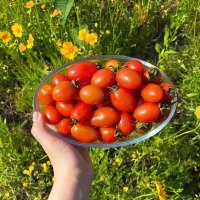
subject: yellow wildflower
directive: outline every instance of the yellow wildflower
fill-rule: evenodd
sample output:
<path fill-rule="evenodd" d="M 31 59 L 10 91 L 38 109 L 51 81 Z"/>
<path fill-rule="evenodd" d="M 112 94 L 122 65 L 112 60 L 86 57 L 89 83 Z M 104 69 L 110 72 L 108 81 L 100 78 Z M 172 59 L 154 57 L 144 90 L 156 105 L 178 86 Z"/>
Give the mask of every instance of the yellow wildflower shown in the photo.
<path fill-rule="evenodd" d="M 52 178 L 52 182 L 54 182 L 54 175 Z"/>
<path fill-rule="evenodd" d="M 88 29 L 84 28 L 85 29 L 81 29 L 78 34 L 78 39 L 81 40 L 86 40 L 86 38 L 89 33 Z"/>
<path fill-rule="evenodd" d="M 97 41 L 98 37 L 96 33 L 90 33 L 92 34 L 88 34 L 86 38 L 87 43 L 88 43 L 92 46 L 94 46 Z"/>
<path fill-rule="evenodd" d="M 47 161 L 47 165 L 49 166 L 52 165 L 51 161 Z"/>
<path fill-rule="evenodd" d="M 10 41 L 11 37 L 11 34 L 9 32 L 5 31 L 6 32 L 1 32 L 0 37 L 2 40 L 4 44 L 6 44 Z"/>
<path fill-rule="evenodd" d="M 103 177 L 102 175 L 99 180 L 102 181 L 106 180 L 105 179 L 104 175 Z"/>
<path fill-rule="evenodd" d="M 21 25 L 17 23 L 13 23 L 15 24 L 11 27 L 13 34 L 17 37 L 21 37 L 22 35 L 23 30 L 22 25 Z"/>
<path fill-rule="evenodd" d="M 46 163 L 43 163 L 41 166 L 43 167 L 43 171 L 46 172 L 48 167 Z"/>
<path fill-rule="evenodd" d="M 166 194 L 162 187 L 161 183 L 159 182 L 156 183 L 156 188 L 159 199 L 160 200 L 165 200 Z"/>
<path fill-rule="evenodd" d="M 34 197 L 34 199 L 32 200 L 40 200 L 39 197 Z"/>
<path fill-rule="evenodd" d="M 56 41 L 56 44 L 59 48 L 62 44 L 60 39 Z"/>
<path fill-rule="evenodd" d="M 55 9 L 51 15 L 49 16 L 52 17 L 56 17 L 56 16 L 61 14 L 61 11 L 59 9 Z"/>
<path fill-rule="evenodd" d="M 20 43 L 19 46 L 19 50 L 21 53 L 25 51 L 26 50 L 26 46 L 22 43 Z"/>
<path fill-rule="evenodd" d="M 30 14 L 31 13 L 31 9 L 30 8 L 27 12 L 27 14 Z"/>
<path fill-rule="evenodd" d="M 33 38 L 32 34 L 29 34 L 29 37 L 27 41 L 27 48 L 30 49 L 33 47 L 34 38 Z"/>
<path fill-rule="evenodd" d="M 32 26 L 31 25 L 31 23 L 28 23 L 28 27 Z"/>
<path fill-rule="evenodd" d="M 10 195 L 9 191 L 8 193 L 7 191 L 5 194 L 6 197 L 9 197 Z"/>
<path fill-rule="evenodd" d="M 33 1 L 29 1 L 27 2 L 25 7 L 29 9 L 33 7 L 34 5 Z"/>
<path fill-rule="evenodd" d="M 60 48 L 60 53 L 66 57 L 67 58 L 71 60 L 73 59 L 75 55 L 78 51 L 78 47 L 72 44 L 72 42 L 64 42 L 62 46 L 62 48 Z"/>
<path fill-rule="evenodd" d="M 121 158 L 117 158 L 115 159 L 116 163 L 121 164 L 122 163 L 122 159 Z"/>
<path fill-rule="evenodd" d="M 46 4 L 42 4 L 41 7 L 41 9 L 45 10 L 44 9 L 46 8 Z"/>
<path fill-rule="evenodd" d="M 27 187 L 28 183 L 26 182 L 24 182 L 22 183 L 23 187 Z"/>
<path fill-rule="evenodd" d="M 106 34 L 110 35 L 108 34 L 110 34 L 110 30 L 106 30 Z"/>
<path fill-rule="evenodd" d="M 98 23 L 96 23 L 93 25 L 97 28 L 98 27 Z"/>
<path fill-rule="evenodd" d="M 123 191 L 126 192 L 128 192 L 129 188 L 126 186 L 127 187 L 123 187 Z"/>
<path fill-rule="evenodd" d="M 200 119 L 200 106 L 197 106 L 194 113 L 196 115 L 197 119 Z"/>

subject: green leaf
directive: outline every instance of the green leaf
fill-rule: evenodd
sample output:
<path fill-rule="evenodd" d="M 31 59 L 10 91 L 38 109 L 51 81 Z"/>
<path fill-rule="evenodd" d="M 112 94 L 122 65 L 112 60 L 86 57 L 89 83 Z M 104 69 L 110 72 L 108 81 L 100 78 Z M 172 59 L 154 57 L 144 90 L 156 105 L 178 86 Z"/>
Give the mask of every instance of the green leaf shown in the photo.
<path fill-rule="evenodd" d="M 160 51 L 162 47 L 160 47 L 162 46 L 158 43 L 155 44 L 155 49 L 158 54 L 160 54 Z"/>
<path fill-rule="evenodd" d="M 169 29 L 167 25 L 166 25 L 164 29 L 165 34 L 164 35 L 164 45 L 167 49 L 169 45 Z"/>
<path fill-rule="evenodd" d="M 55 0 L 55 8 L 60 10 L 61 12 L 61 17 L 60 15 L 61 19 L 61 23 L 64 27 L 67 18 L 74 3 L 74 0 Z"/>

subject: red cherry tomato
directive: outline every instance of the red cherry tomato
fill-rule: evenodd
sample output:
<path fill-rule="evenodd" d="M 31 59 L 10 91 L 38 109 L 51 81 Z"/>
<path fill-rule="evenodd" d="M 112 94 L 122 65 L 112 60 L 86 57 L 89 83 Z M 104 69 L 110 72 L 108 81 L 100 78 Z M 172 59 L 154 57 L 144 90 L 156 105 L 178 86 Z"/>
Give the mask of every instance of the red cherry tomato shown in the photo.
<path fill-rule="evenodd" d="M 117 128 L 121 134 L 121 136 L 125 136 L 130 134 L 133 131 L 134 127 L 134 122 L 133 118 L 130 114 L 125 112 L 121 112 L 120 115 L 120 119 L 118 125 L 117 123 Z"/>
<path fill-rule="evenodd" d="M 112 69 L 114 69 L 118 67 L 120 63 L 119 60 L 115 59 L 112 59 L 108 60 L 105 64 L 105 68 Z"/>
<path fill-rule="evenodd" d="M 134 89 L 138 89 L 140 87 L 141 83 L 141 78 L 139 74 L 135 71 L 129 68 L 125 67 L 120 69 L 119 69 L 116 74 L 116 80 L 117 82 L 121 87 L 134 90 Z"/>
<path fill-rule="evenodd" d="M 105 88 L 112 85 L 114 82 L 114 75 L 115 75 L 113 71 L 109 69 L 105 68 L 104 68 L 102 69 L 101 69 L 95 72 L 92 77 L 91 82 L 91 84 L 98 87 Z"/>
<path fill-rule="evenodd" d="M 161 115 L 159 106 L 155 103 L 146 103 L 142 104 L 138 106 L 137 107 L 134 111 L 133 116 L 136 120 L 143 122 L 152 122 L 157 120 L 160 116 Z"/>
<path fill-rule="evenodd" d="M 163 100 L 168 101 L 172 100 L 174 98 L 175 94 L 175 89 L 173 85 L 171 83 L 167 82 L 164 82 L 160 84 L 161 89 L 162 87 L 163 93 Z"/>
<path fill-rule="evenodd" d="M 157 84 L 159 84 L 161 82 L 162 76 L 159 70 L 160 69 L 154 68 L 147 68 L 143 74 L 142 75 L 142 80 L 143 84 L 145 84 L 151 82 Z"/>
<path fill-rule="evenodd" d="M 79 95 L 82 101 L 83 101 L 88 104 L 92 104 L 95 105 L 103 102 L 104 98 L 104 94 L 103 90 L 99 87 L 97 87 L 93 85 L 87 85 L 83 87 L 82 87 L 80 91 L 79 90 Z"/>
<path fill-rule="evenodd" d="M 59 123 L 61 119 L 61 115 L 54 106 L 45 106 L 44 110 L 43 111 L 43 115 L 44 119 L 48 124 L 52 124 L 55 125 Z"/>
<path fill-rule="evenodd" d="M 59 83 L 54 87 L 52 95 L 53 95 L 53 99 L 56 101 L 61 101 L 63 102 L 68 101 L 73 99 L 77 96 L 78 92 L 78 90 L 71 82 L 67 81 L 62 81 Z"/>
<path fill-rule="evenodd" d="M 135 126 L 135 131 L 139 134 L 143 134 L 150 130 L 152 127 L 152 123 L 150 122 L 147 123 L 136 121 Z"/>
<path fill-rule="evenodd" d="M 67 81 L 67 77 L 63 74 L 59 73 L 56 73 L 52 78 L 52 85 L 53 87 L 62 81 Z"/>
<path fill-rule="evenodd" d="M 111 100 L 112 105 L 118 110 L 121 111 L 126 112 L 130 112 L 134 110 L 137 104 L 137 102 L 134 96 L 131 92 L 130 90 L 123 88 L 120 87 L 115 90 L 116 91 L 111 92 L 110 98 Z"/>
<path fill-rule="evenodd" d="M 79 124 L 73 125 L 73 127 L 71 129 L 71 133 L 74 138 L 81 142 L 90 143 L 97 141 L 97 140 L 99 137 L 99 131 L 94 127 L 90 125 L 86 124 L 81 124 L 77 123 Z"/>
<path fill-rule="evenodd" d="M 97 109 L 96 109 L 92 115 L 90 119 L 90 122 L 92 126 L 99 127 L 109 127 L 117 123 L 119 116 L 118 112 L 113 108 L 111 107 L 101 107 Z"/>
<path fill-rule="evenodd" d="M 71 134 L 71 129 L 73 125 L 70 123 L 70 119 L 69 118 L 65 118 L 61 120 L 58 125 L 58 130 L 62 135 L 66 136 L 70 136 Z"/>
<path fill-rule="evenodd" d="M 115 131 L 116 131 L 115 127 L 109 127 L 105 128 L 100 128 L 100 137 L 104 144 L 105 143 L 111 143 L 116 141 L 117 140 L 115 136 Z"/>
<path fill-rule="evenodd" d="M 45 105 L 52 105 L 54 101 L 52 95 L 53 88 L 52 87 L 50 84 L 45 84 L 41 86 L 38 91 L 38 97 L 40 102 Z"/>
<path fill-rule="evenodd" d="M 60 114 L 63 114 L 61 115 L 69 117 L 72 109 L 74 107 L 74 103 L 71 102 L 73 101 L 67 101 L 65 102 L 56 102 L 56 108 Z"/>
<path fill-rule="evenodd" d="M 129 60 L 128 62 L 127 60 L 124 64 L 124 66 L 126 66 L 131 69 L 135 71 L 139 74 L 143 74 L 144 72 L 144 65 L 138 60 Z"/>
<path fill-rule="evenodd" d="M 81 61 L 71 65 L 68 69 L 66 74 L 69 81 L 75 80 L 79 82 L 77 83 L 83 83 L 91 80 L 92 75 L 97 71 L 97 69 L 96 64 L 90 61 Z"/>
<path fill-rule="evenodd" d="M 142 98 L 147 102 L 156 102 L 154 103 L 161 101 L 163 97 L 163 92 L 162 88 L 158 85 L 153 83 L 150 83 L 146 85 L 142 88 L 141 93 Z"/>
<path fill-rule="evenodd" d="M 84 122 L 90 115 L 92 111 L 92 109 L 91 105 L 87 104 L 84 102 L 80 102 L 74 106 L 71 112 L 70 117 L 72 121 L 73 119 L 75 124 L 77 121 L 80 122 Z"/>

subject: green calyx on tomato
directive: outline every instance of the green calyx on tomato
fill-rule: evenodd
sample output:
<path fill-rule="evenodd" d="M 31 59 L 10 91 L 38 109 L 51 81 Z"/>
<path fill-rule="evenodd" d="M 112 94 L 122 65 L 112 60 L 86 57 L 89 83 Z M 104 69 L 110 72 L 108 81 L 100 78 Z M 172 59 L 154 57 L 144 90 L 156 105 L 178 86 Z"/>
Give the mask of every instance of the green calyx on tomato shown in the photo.
<path fill-rule="evenodd" d="M 146 133 L 148 131 L 152 128 L 152 122 L 146 122 L 136 121 L 135 126 L 135 131 L 140 134 Z"/>
<path fill-rule="evenodd" d="M 121 140 L 123 140 L 127 137 L 121 133 L 117 127 L 116 126 L 115 134 L 114 135 L 116 139 Z"/>

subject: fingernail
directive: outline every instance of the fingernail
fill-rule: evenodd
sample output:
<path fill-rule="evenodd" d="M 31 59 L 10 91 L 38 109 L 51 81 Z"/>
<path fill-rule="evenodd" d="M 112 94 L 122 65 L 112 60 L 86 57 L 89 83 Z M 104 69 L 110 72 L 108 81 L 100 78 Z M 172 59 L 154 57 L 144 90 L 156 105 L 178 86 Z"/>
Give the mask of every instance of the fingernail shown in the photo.
<path fill-rule="evenodd" d="M 37 122 L 39 119 L 39 112 L 34 112 L 33 115 L 33 122 Z"/>

